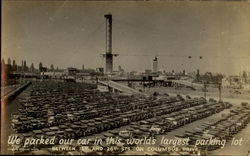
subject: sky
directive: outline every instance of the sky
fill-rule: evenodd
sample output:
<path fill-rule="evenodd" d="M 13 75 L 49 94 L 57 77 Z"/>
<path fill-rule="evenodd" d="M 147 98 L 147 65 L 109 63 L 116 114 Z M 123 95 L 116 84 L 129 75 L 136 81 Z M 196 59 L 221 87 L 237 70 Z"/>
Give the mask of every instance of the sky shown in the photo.
<path fill-rule="evenodd" d="M 14 0 L 10 1 L 2 1 L 2 42 L 1 53 L 6 63 L 8 58 L 15 59 L 19 65 L 23 59 L 29 64 L 34 63 L 35 67 L 38 67 L 39 62 L 48 67 L 52 64 L 56 67 L 63 68 L 72 67 L 81 68 L 83 64 L 87 68 L 92 68 L 103 67 L 105 59 L 101 55 L 105 50 L 105 21 L 104 14 L 111 13 L 113 17 L 113 43 L 112 52 L 120 55 L 114 58 L 114 68 L 116 71 L 119 64 L 127 71 L 143 71 L 146 69 L 152 69 L 152 62 L 154 57 L 158 55 L 159 65 L 159 69 L 170 71 L 174 70 L 178 72 L 184 69 L 189 72 L 200 69 L 201 73 L 209 71 L 216 73 L 219 72 L 225 74 L 237 74 L 242 70 L 250 70 L 250 2 L 202 1 L 193 2 L 189 1 L 122 1 L 118 2 L 110 1 L 48 1 Z"/>

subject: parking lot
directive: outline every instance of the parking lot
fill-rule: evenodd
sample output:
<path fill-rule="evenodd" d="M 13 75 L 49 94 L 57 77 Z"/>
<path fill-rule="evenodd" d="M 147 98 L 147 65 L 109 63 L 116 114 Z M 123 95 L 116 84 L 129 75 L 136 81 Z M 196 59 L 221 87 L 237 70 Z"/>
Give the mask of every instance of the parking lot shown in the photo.
<path fill-rule="evenodd" d="M 137 145 L 132 143 L 128 145 L 123 142 L 114 146 L 130 147 L 131 151 L 121 151 L 119 150 L 111 152 L 106 151 L 108 147 L 106 138 L 111 137 L 123 140 L 129 138 L 158 138 L 162 136 L 183 138 L 190 137 L 190 146 L 193 146 L 196 140 L 208 137 L 226 139 L 228 140 L 243 129 L 249 121 L 250 117 L 249 107 L 247 105 L 243 107 L 234 107 L 229 103 L 218 102 L 212 99 L 196 98 L 184 97 L 180 95 L 176 96 L 164 96 L 160 97 L 152 96 L 148 97 L 140 96 L 130 96 L 111 93 L 102 93 L 97 90 L 95 85 L 79 83 L 70 83 L 50 81 L 34 82 L 10 104 L 11 109 L 10 124 L 10 133 L 15 133 L 21 138 L 39 138 L 42 136 L 45 138 L 50 138 L 54 136 L 65 139 L 85 139 L 97 137 L 103 139 L 102 150 L 98 153 L 107 154 L 129 154 Z M 209 150 L 216 150 L 221 146 L 202 146 L 198 149 L 205 154 Z M 44 151 L 53 153 L 50 146 L 38 146 Z M 78 154 L 93 154 L 93 150 L 89 152 L 77 150 Z M 191 126 L 194 128 L 188 131 L 190 128 L 180 131 L 180 127 Z M 151 152 L 151 154 L 172 154 L 169 152 L 162 153 L 160 152 Z M 75 141 L 72 145 L 79 149 L 78 145 Z M 207 119 L 206 122 L 198 122 L 202 119 Z M 58 152 L 66 155 L 67 151 Z M 91 141 L 87 145 L 94 145 Z M 57 145 L 59 140 L 56 140 Z"/>

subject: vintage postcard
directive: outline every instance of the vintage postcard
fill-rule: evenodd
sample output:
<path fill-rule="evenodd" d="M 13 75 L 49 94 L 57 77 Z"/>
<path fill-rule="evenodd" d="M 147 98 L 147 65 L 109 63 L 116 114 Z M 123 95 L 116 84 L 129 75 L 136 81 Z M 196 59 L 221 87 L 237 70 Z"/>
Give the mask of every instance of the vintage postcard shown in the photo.
<path fill-rule="evenodd" d="M 42 155 L 171 155 L 180 156 L 187 155 L 198 156 L 250 156 L 250 1 L 173 1 L 155 1 L 129 0 L 119 1 L 55 0 L 2 0 L 1 65 L 1 154 Z"/>

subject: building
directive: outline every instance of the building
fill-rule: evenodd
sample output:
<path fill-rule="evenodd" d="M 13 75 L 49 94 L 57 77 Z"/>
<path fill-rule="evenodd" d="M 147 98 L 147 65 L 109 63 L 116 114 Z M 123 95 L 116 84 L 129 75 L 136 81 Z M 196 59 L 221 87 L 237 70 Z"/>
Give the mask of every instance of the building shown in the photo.
<path fill-rule="evenodd" d="M 241 77 L 239 76 L 229 76 L 227 77 L 222 79 L 222 87 L 227 88 L 240 89 L 243 87 L 242 83 L 243 85 L 243 81 Z"/>
<path fill-rule="evenodd" d="M 62 71 L 46 71 L 48 72 L 44 72 L 43 75 L 44 76 L 46 76 L 47 78 L 60 79 L 61 78 L 66 74 Z"/>
<path fill-rule="evenodd" d="M 104 68 L 100 67 L 98 68 L 96 68 L 96 72 L 101 73 L 103 74 L 104 72 Z"/>
<path fill-rule="evenodd" d="M 153 60 L 153 72 L 158 72 L 158 58 L 156 56 Z"/>
<path fill-rule="evenodd" d="M 75 73 L 79 73 L 79 70 L 76 68 L 69 67 L 69 69 L 68 67 L 66 71 L 67 75 L 72 76 L 77 74 Z"/>
<path fill-rule="evenodd" d="M 148 69 L 146 69 L 145 72 L 145 74 L 149 74 L 148 75 L 152 73 L 152 70 Z"/>

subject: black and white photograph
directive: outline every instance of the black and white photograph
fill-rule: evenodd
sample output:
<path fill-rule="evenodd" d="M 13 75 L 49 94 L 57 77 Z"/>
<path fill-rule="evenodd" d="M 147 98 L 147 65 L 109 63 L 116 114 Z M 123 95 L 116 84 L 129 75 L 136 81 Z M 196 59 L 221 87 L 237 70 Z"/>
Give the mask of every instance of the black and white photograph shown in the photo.
<path fill-rule="evenodd" d="M 192 0 L 87 0 L 2 0 L 1 19 L 1 140 L 1 155 L 151 155 L 192 156 L 250 156 L 250 0 L 244 0 L 210 0 L 206 1 Z"/>

